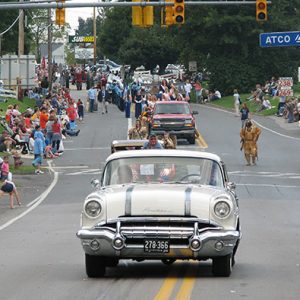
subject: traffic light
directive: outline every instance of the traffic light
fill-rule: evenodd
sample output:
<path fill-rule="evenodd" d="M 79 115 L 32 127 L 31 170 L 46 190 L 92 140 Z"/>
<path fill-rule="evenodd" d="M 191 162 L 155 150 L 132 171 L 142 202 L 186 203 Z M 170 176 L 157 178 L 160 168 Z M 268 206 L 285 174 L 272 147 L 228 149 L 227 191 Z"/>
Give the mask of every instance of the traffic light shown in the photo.
<path fill-rule="evenodd" d="M 183 24 L 185 20 L 184 21 L 185 8 L 184 4 L 184 0 L 174 0 L 174 24 Z"/>
<path fill-rule="evenodd" d="M 143 25 L 143 10 L 141 6 L 132 6 L 132 25 L 134 26 L 138 26 L 142 27 Z M 140 2 L 140 0 L 132 0 L 132 2 Z"/>
<path fill-rule="evenodd" d="M 172 2 L 173 4 L 172 6 L 165 6 L 165 25 L 172 25 L 174 24 L 174 0 L 166 0 L 166 2 Z"/>
<path fill-rule="evenodd" d="M 65 8 L 56 8 L 56 16 L 55 23 L 60 26 L 64 26 L 65 24 Z M 66 1 L 64 0 L 57 0 L 55 1 L 63 3 Z"/>
<path fill-rule="evenodd" d="M 256 0 L 256 20 L 259 21 L 267 21 L 267 1 L 265 0 Z"/>
<path fill-rule="evenodd" d="M 143 9 L 143 27 L 146 27 L 153 26 L 153 6 L 145 6 Z M 146 1 L 149 2 L 149 1 L 150 0 Z"/>
<path fill-rule="evenodd" d="M 135 26 L 144 27 L 148 27 L 153 25 L 153 6 L 147 6 L 143 7 L 139 6 L 132 6 L 132 25 Z M 132 2 L 140 2 L 140 0 L 132 0 Z M 149 0 L 146 1 L 149 2 Z"/>

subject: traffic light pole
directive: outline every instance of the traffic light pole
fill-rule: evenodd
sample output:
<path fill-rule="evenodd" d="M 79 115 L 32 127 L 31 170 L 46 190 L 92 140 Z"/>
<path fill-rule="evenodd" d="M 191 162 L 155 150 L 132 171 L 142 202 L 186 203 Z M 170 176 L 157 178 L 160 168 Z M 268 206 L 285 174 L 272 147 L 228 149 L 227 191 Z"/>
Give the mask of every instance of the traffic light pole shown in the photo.
<path fill-rule="evenodd" d="M 53 89 L 52 88 L 52 25 L 51 12 L 51 8 L 48 8 L 48 76 L 49 90 Z"/>
<path fill-rule="evenodd" d="M 45 2 L 38 3 L 28 2 L 20 3 L 12 2 L 0 3 L 0 10 L 23 9 L 45 9 L 49 8 L 58 9 L 66 8 L 85 7 L 119 7 L 126 6 L 130 7 L 135 6 L 143 6 L 141 7 L 150 6 L 172 6 L 173 4 L 172 2 L 168 2 L 164 0 L 150 2 L 146 1 L 134 2 L 87 2 L 83 3 L 65 2 L 53 2 L 43 3 Z M 256 1 L 185 1 L 185 5 L 189 5 L 193 6 L 196 5 L 214 5 L 218 6 L 239 5 L 256 5 Z M 272 4 L 272 1 L 267 1 L 267 4 Z"/>
<path fill-rule="evenodd" d="M 20 9 L 19 14 L 19 25 L 18 42 L 18 56 L 24 55 L 24 10 L 22 9 Z M 24 0 L 20 0 L 19 3 L 22 3 L 23 1 Z"/>

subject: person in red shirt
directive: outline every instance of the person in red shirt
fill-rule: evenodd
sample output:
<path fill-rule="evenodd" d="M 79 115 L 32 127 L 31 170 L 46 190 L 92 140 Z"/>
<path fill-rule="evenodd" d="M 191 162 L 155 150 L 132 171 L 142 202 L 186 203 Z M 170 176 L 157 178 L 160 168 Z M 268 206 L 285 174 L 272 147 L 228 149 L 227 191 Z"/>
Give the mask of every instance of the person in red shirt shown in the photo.
<path fill-rule="evenodd" d="M 194 83 L 194 87 L 196 92 L 196 103 L 201 103 L 203 102 L 201 98 L 202 88 L 202 86 L 200 82 L 199 81 L 196 81 L 195 85 Z"/>
<path fill-rule="evenodd" d="M 67 109 L 66 112 L 70 122 L 70 128 L 71 130 L 75 130 L 76 126 L 76 122 L 75 121 L 77 117 L 77 109 L 76 109 L 74 101 L 72 101 L 72 102 Z"/>
<path fill-rule="evenodd" d="M 74 108 L 74 103 L 73 103 L 70 105 L 69 106 L 66 111 L 70 121 L 73 122 L 76 120 L 77 115 L 77 111 L 75 107 Z"/>
<path fill-rule="evenodd" d="M 28 132 L 31 132 L 32 127 L 31 116 L 32 115 L 26 114 L 24 119 L 25 127 Z"/>
<path fill-rule="evenodd" d="M 47 109 L 46 108 L 42 108 L 41 110 L 40 117 L 40 128 L 43 130 L 45 130 L 46 126 L 47 121 L 48 123 L 49 116 L 47 112 Z"/>
<path fill-rule="evenodd" d="M 61 130 L 61 124 L 59 122 L 57 117 L 55 117 L 54 122 L 52 125 L 53 136 L 52 137 L 52 149 L 54 153 L 57 153 L 59 150 L 60 145 L 62 137 Z"/>

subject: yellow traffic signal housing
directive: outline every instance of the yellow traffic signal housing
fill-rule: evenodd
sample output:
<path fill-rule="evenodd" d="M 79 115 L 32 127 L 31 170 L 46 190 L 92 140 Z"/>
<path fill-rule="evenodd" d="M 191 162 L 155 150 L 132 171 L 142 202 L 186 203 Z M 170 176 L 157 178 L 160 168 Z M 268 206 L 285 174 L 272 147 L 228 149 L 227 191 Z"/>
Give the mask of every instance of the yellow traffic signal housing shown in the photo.
<path fill-rule="evenodd" d="M 256 0 L 256 20 L 259 21 L 267 21 L 267 1 L 265 0 Z"/>
<path fill-rule="evenodd" d="M 184 0 L 174 0 L 174 24 L 184 24 L 185 18 L 185 7 Z"/>
<path fill-rule="evenodd" d="M 57 8 L 56 10 L 56 14 L 55 23 L 60 26 L 64 26 L 65 24 L 65 8 Z M 64 0 L 57 0 L 57 2 L 65 3 L 64 2 L 66 1 Z"/>
<path fill-rule="evenodd" d="M 134 26 L 138 26 L 142 27 L 143 25 L 143 10 L 141 6 L 132 6 L 132 25 Z M 140 2 L 140 0 L 132 0 L 132 2 Z"/>
<path fill-rule="evenodd" d="M 165 6 L 165 25 L 170 26 L 168 25 L 172 25 L 174 24 L 174 0 L 166 0 L 166 2 L 170 2 L 173 3 L 173 5 L 171 6 Z"/>
<path fill-rule="evenodd" d="M 153 25 L 153 6 L 147 6 L 143 7 L 139 6 L 132 6 L 132 25 L 135 26 L 144 27 L 148 27 Z M 132 2 L 140 2 L 140 0 L 132 0 Z M 149 0 L 146 1 L 149 2 Z"/>
<path fill-rule="evenodd" d="M 143 8 L 143 27 L 146 27 L 153 26 L 153 6 L 147 6 Z"/>

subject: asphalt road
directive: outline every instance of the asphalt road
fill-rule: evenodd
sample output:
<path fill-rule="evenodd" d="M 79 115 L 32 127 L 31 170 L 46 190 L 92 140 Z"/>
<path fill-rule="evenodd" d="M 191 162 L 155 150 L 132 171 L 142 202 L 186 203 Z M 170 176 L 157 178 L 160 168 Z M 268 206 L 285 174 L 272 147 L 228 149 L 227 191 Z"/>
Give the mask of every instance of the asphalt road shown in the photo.
<path fill-rule="evenodd" d="M 264 128 L 259 143 L 259 160 L 257 166 L 246 167 L 239 143 L 240 120 L 230 113 L 204 106 L 194 106 L 198 110 L 197 125 L 203 139 L 208 147 L 202 150 L 219 154 L 225 162 L 231 179 L 236 183 L 240 203 L 243 237 L 237 256 L 237 262 L 230 278 L 215 278 L 211 275 L 210 262 L 195 262 L 179 261 L 168 267 L 159 262 L 141 262 L 122 261 L 117 268 L 108 268 L 107 276 L 101 279 L 88 279 L 85 273 L 84 253 L 75 234 L 79 227 L 79 218 L 84 197 L 93 189 L 89 183 L 91 179 L 99 176 L 105 159 L 110 152 L 110 142 L 114 139 L 126 139 L 128 122 L 116 107 L 110 107 L 108 114 L 102 115 L 98 113 L 87 114 L 79 136 L 65 141 L 65 155 L 53 162 L 53 174 L 49 181 L 49 189 L 30 212 L 14 222 L 7 223 L 8 218 L 12 220 L 23 210 L 15 210 L 6 215 L 5 224 L 0 224 L 0 299 L 167 299 L 300 299 L 300 241 L 299 237 L 300 219 L 300 161 L 299 157 L 300 133 L 283 130 L 274 120 L 255 118 Z M 201 140 L 194 146 L 181 142 L 179 148 L 200 150 Z"/>

